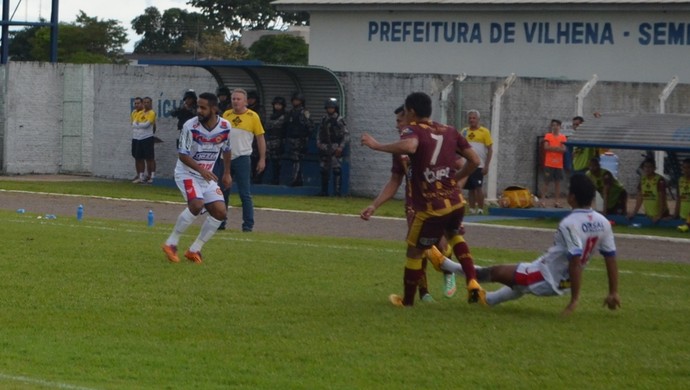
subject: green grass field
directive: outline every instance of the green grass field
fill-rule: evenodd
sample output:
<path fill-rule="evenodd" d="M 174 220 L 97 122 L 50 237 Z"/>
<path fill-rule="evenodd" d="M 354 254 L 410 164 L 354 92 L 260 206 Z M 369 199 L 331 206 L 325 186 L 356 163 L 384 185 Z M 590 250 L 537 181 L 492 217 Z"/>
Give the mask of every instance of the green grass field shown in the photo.
<path fill-rule="evenodd" d="M 559 316 L 568 298 L 536 298 L 531 296 L 490 309 L 466 304 L 463 297 L 441 298 L 441 276 L 430 269 L 430 286 L 438 302 L 401 310 L 387 303 L 388 294 L 402 292 L 402 242 L 219 232 L 204 248 L 205 264 L 168 264 L 159 248 L 172 226 L 161 224 L 149 229 L 140 223 L 90 219 L 79 223 L 71 219 L 39 220 L 33 215 L 0 210 L 0 268 L 0 389 L 324 389 L 431 389 L 472 388 L 686 389 L 690 379 L 690 309 L 690 265 L 619 261 L 622 310 L 612 312 L 600 306 L 607 290 L 605 271 L 600 256 L 585 270 L 583 295 L 577 312 L 569 318 Z M 473 250 L 478 264 L 486 265 L 532 258 L 538 254 L 480 248 Z M 181 245 L 189 244 L 199 229 L 195 227 L 184 236 Z"/>

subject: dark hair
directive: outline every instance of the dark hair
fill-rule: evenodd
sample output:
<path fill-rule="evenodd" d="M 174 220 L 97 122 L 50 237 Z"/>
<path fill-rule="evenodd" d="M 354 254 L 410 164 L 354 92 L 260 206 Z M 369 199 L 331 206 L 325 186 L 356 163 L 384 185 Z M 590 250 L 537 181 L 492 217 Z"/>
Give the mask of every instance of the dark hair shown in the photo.
<path fill-rule="evenodd" d="M 247 98 L 249 99 L 253 98 L 253 99 L 257 100 L 258 103 L 259 99 L 260 101 L 258 92 L 254 90 L 251 90 L 247 91 Z"/>
<path fill-rule="evenodd" d="M 189 90 L 185 92 L 183 96 L 183 100 L 186 100 L 187 98 L 191 98 L 196 101 L 197 100 L 197 96 L 194 90 Z"/>
<path fill-rule="evenodd" d="M 579 116 L 576 116 L 572 118 L 572 121 L 580 120 L 579 121 L 584 123 L 584 121 L 583 117 Z"/>
<path fill-rule="evenodd" d="M 427 118 L 431 116 L 432 110 L 432 104 L 430 96 L 422 92 L 415 92 L 408 95 L 405 100 L 405 108 L 409 110 L 414 110 L 417 117 L 422 118 Z"/>
<path fill-rule="evenodd" d="M 204 92 L 199 95 L 199 98 L 207 101 L 211 107 L 217 107 L 218 105 L 218 99 L 216 95 L 212 93 L 208 92 Z"/>
<path fill-rule="evenodd" d="M 142 100 L 142 101 L 144 100 L 148 100 L 152 101 L 152 98 L 148 96 L 145 96 Z"/>
<path fill-rule="evenodd" d="M 394 114 L 396 114 L 396 115 L 404 111 L 404 105 L 405 104 L 401 105 L 394 110 Z"/>
<path fill-rule="evenodd" d="M 599 156 L 595 156 L 595 157 L 590 158 L 590 162 L 596 162 L 599 166 L 600 164 L 600 158 Z"/>
<path fill-rule="evenodd" d="M 142 101 L 144 100 L 140 97 L 136 97 L 135 96 L 134 101 L 140 100 L 138 101 Z"/>
<path fill-rule="evenodd" d="M 275 96 L 272 102 L 272 104 L 280 104 L 284 106 L 286 106 L 286 101 L 284 97 L 280 96 Z"/>
<path fill-rule="evenodd" d="M 216 94 L 218 96 L 224 95 L 225 96 L 229 96 L 231 95 L 230 90 L 228 87 L 223 85 L 223 86 L 218 87 Z"/>
<path fill-rule="evenodd" d="M 656 168 L 656 163 L 654 159 L 652 158 L 647 158 L 642 162 L 641 166 L 643 166 L 648 163 L 652 165 L 652 167 Z"/>
<path fill-rule="evenodd" d="M 563 124 L 562 123 L 560 120 L 556 119 L 552 119 L 551 122 L 551 123 L 555 123 L 554 122 L 558 124 L 559 125 Z"/>
<path fill-rule="evenodd" d="M 578 207 L 590 207 L 596 195 L 596 189 L 592 180 L 583 174 L 575 174 L 571 176 L 570 181 L 569 193 L 574 195 Z"/>

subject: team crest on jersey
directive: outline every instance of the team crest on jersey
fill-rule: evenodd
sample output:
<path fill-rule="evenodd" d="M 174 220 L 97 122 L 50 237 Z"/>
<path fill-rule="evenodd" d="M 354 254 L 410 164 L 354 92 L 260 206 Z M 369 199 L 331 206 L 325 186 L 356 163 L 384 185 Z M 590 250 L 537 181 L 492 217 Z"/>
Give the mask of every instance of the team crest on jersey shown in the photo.
<path fill-rule="evenodd" d="M 220 126 L 218 126 L 222 129 L 228 129 L 228 123 L 225 121 L 220 121 Z"/>
<path fill-rule="evenodd" d="M 242 122 L 241 118 L 238 116 L 236 116 L 236 117 L 232 119 L 232 123 L 237 127 L 239 127 L 239 126 Z"/>

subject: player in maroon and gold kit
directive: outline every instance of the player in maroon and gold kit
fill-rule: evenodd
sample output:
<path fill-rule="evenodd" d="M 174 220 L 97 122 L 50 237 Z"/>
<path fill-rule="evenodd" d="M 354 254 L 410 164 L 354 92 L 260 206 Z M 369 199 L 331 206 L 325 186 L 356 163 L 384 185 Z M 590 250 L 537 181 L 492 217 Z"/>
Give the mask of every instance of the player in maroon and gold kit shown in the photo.
<path fill-rule="evenodd" d="M 485 303 L 484 298 L 485 293 L 477 281 L 472 257 L 468 247 L 459 231 L 464 212 L 464 202 L 456 181 L 465 178 L 479 166 L 479 158 L 465 139 L 452 127 L 431 121 L 431 98 L 426 94 L 417 92 L 408 95 L 405 101 L 405 115 L 409 125 L 401 131 L 401 140 L 390 144 L 381 144 L 368 134 L 362 134 L 362 144 L 374 150 L 396 154 L 406 154 L 410 156 L 411 171 L 409 191 L 415 216 L 409 228 L 407 238 L 407 258 L 404 275 L 404 297 L 393 294 L 389 297 L 392 303 L 397 306 L 413 306 L 416 289 L 423 276 L 422 261 L 426 251 L 439 241 L 439 237 L 445 235 L 466 274 L 468 297 L 468 302 L 473 303 L 480 302 Z M 456 166 L 456 153 L 467 159 L 467 163 L 457 173 Z"/>

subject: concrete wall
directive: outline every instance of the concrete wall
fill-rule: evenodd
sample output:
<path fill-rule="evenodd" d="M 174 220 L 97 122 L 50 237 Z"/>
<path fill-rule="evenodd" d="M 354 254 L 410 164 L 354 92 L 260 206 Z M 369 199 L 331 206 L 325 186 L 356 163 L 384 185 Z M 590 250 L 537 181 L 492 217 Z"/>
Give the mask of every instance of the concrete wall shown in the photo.
<path fill-rule="evenodd" d="M 171 179 L 175 161 L 176 119 L 170 116 L 170 111 L 179 105 L 182 94 L 189 87 L 199 92 L 216 90 L 216 83 L 209 73 L 199 68 L 108 65 L 74 65 L 13 62 L 0 69 L 5 82 L 0 101 L 0 159 L 4 174 L 53 173 L 82 173 L 104 178 L 127 179 L 134 177 L 134 162 L 130 154 L 131 132 L 129 115 L 134 96 L 151 96 L 159 119 L 157 136 L 165 142 L 156 145 L 157 176 Z M 393 110 L 403 102 L 405 96 L 412 91 L 422 91 L 430 94 L 434 102 L 434 120 L 440 117 L 440 92 L 455 80 L 455 75 L 368 73 L 338 73 L 344 86 L 352 144 L 350 190 L 353 195 L 375 196 L 389 177 L 391 156 L 361 147 L 358 140 L 365 130 L 381 141 L 392 141 L 397 138 Z M 551 118 L 569 121 L 576 113 L 576 96 L 586 81 L 534 78 L 518 78 L 506 92 L 502 102 L 500 125 L 500 149 L 498 153 L 498 190 L 517 183 L 533 189 L 536 178 L 537 137 L 546 133 Z M 585 120 L 592 120 L 592 112 L 658 112 L 658 96 L 665 84 L 647 83 L 598 82 L 583 104 Z M 491 129 L 492 98 L 504 79 L 492 77 L 467 77 L 451 95 L 447 115 L 449 123 L 456 123 L 456 110 L 461 111 L 460 125 L 465 126 L 464 115 L 468 109 L 479 109 L 481 122 Z M 617 151 L 621 160 L 620 177 L 630 192 L 634 193 L 637 180 L 635 170 L 641 159 L 639 151 Z M 666 103 L 666 113 L 689 113 L 687 103 L 690 99 L 690 84 L 679 84 Z"/>

